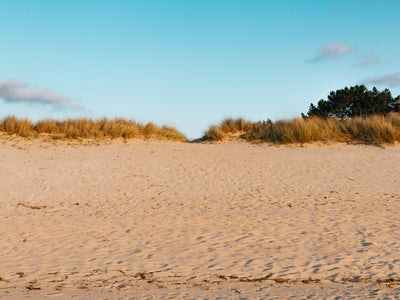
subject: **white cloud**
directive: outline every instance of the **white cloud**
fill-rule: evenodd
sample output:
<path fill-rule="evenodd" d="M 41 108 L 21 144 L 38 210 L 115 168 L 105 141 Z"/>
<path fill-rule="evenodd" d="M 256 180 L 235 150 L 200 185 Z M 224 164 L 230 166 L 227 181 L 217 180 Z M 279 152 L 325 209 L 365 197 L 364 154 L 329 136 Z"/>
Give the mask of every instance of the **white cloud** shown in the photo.
<path fill-rule="evenodd" d="M 322 48 L 316 50 L 317 55 L 313 60 L 312 58 L 311 62 L 315 62 L 332 59 L 337 59 L 346 55 L 352 52 L 354 52 L 357 50 L 350 48 L 350 46 L 349 45 L 340 43 L 332 43 L 324 45 Z"/>
<path fill-rule="evenodd" d="M 51 92 L 50 90 L 34 88 L 29 88 L 27 83 L 19 81 L 7 80 L 0 80 L 0 96 L 5 102 L 12 103 L 23 103 L 34 104 L 47 105 L 52 107 L 56 109 L 82 109 L 82 107 L 73 103 L 70 99 L 64 96 Z"/>
<path fill-rule="evenodd" d="M 398 72 L 396 73 L 390 74 L 379 77 L 370 77 L 363 80 L 362 83 L 367 84 L 385 85 L 388 86 L 392 87 L 393 86 L 400 86 L 400 72 Z"/>

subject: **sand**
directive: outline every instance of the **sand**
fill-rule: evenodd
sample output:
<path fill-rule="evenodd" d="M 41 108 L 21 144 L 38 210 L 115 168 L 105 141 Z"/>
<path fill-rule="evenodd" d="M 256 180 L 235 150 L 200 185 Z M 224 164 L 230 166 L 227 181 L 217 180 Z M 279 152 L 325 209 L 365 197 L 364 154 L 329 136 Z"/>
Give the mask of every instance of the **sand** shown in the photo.
<path fill-rule="evenodd" d="M 256 298 L 280 299 L 292 296 L 313 298 L 358 297 L 400 297 L 400 146 L 379 147 L 362 145 L 342 145 L 274 146 L 235 142 L 218 144 L 185 144 L 176 142 L 132 140 L 128 142 L 116 141 L 109 143 L 50 142 L 1 137 L 0 149 L 0 298 L 103 298 L 115 299 L 180 298 L 225 298 L 229 299 Z"/>

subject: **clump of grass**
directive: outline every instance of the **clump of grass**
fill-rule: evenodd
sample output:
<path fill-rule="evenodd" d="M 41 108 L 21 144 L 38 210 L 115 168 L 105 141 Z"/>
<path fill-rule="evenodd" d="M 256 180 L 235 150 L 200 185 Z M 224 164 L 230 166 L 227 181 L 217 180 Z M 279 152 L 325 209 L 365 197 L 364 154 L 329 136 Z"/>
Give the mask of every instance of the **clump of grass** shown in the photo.
<path fill-rule="evenodd" d="M 231 118 L 230 118 L 223 120 L 220 126 L 220 129 L 225 133 L 230 133 L 234 134 L 238 132 L 246 132 L 252 129 L 253 128 L 253 124 L 249 121 L 247 121 L 242 118 L 235 119 Z"/>
<path fill-rule="evenodd" d="M 163 137 L 168 138 L 166 139 L 177 141 L 186 142 L 187 140 L 186 136 L 181 133 L 174 128 L 175 127 L 165 126 L 165 125 L 161 127 L 158 134 Z"/>
<path fill-rule="evenodd" d="M 99 121 L 100 125 L 99 130 L 103 133 L 105 137 L 108 137 L 113 139 L 118 138 L 123 138 L 128 139 L 138 137 L 140 136 L 140 125 L 135 121 L 119 118 L 111 120 L 104 118 Z"/>
<path fill-rule="evenodd" d="M 17 119 L 17 118 L 13 116 L 9 116 L 2 120 L 0 124 L 0 129 L 10 134 L 13 134 L 18 135 L 23 137 L 27 137 L 33 135 L 34 132 L 33 128 L 34 128 L 33 124 L 27 119 Z"/>
<path fill-rule="evenodd" d="M 164 126 L 160 127 L 153 123 L 149 123 L 144 125 L 132 120 L 117 118 L 110 120 L 106 118 L 96 120 L 84 118 L 78 119 L 69 119 L 64 121 L 60 121 L 51 119 L 47 119 L 39 121 L 34 124 L 27 119 L 21 119 L 11 116 L 0 121 L 0 131 L 5 132 L 11 135 L 16 135 L 25 137 L 32 136 L 38 136 L 41 134 L 48 134 L 54 138 L 79 139 L 103 139 L 107 138 L 111 139 L 124 138 L 122 139 L 143 138 L 163 138 L 176 141 L 186 142 L 187 138 L 181 133 L 173 127 Z"/>
<path fill-rule="evenodd" d="M 142 128 L 141 129 L 142 134 L 147 137 L 151 137 L 157 135 L 159 133 L 159 129 L 160 130 L 158 126 L 151 122 L 147 124 Z"/>
<path fill-rule="evenodd" d="M 323 119 L 314 117 L 312 118 L 304 119 L 296 118 L 291 120 L 287 120 L 272 122 L 259 122 L 255 124 L 254 129 L 248 132 L 244 135 L 244 139 L 253 141 L 257 140 L 277 144 L 300 143 L 308 143 L 317 141 L 321 141 L 325 142 L 330 141 L 334 141 L 341 142 L 346 141 L 346 133 L 341 130 L 340 122 L 336 119 Z"/>
<path fill-rule="evenodd" d="M 390 117 L 376 116 L 372 116 L 367 118 L 356 118 L 350 121 L 346 121 L 346 128 L 351 136 L 356 140 L 364 141 L 367 143 L 378 144 L 393 143 L 400 140 L 400 126 L 395 126 L 396 122 L 391 122 Z"/>
<path fill-rule="evenodd" d="M 59 121 L 56 121 L 52 119 L 46 119 L 37 122 L 34 127 L 35 130 L 38 134 L 43 133 L 55 133 L 59 134 L 62 133 L 61 125 Z"/>
<path fill-rule="evenodd" d="M 225 138 L 226 134 L 224 132 L 220 127 L 213 125 L 212 125 L 206 133 L 205 131 L 204 139 L 206 140 L 217 141 L 221 141 Z"/>
<path fill-rule="evenodd" d="M 211 125 L 207 132 L 206 130 L 204 137 L 201 140 L 221 141 L 225 139 L 229 136 L 246 133 L 252 130 L 254 126 L 252 122 L 244 120 L 243 118 L 234 119 L 232 118 L 228 118 L 221 122 L 220 126 Z"/>
<path fill-rule="evenodd" d="M 203 139 L 214 141 L 220 141 L 225 139 L 229 136 L 240 133 L 238 137 L 250 141 L 255 141 L 266 142 L 274 144 L 307 143 L 315 142 L 319 141 L 326 142 L 330 141 L 335 142 L 360 143 L 381 145 L 389 143 L 400 142 L 400 117 L 397 113 L 386 116 L 371 116 L 364 118 L 358 117 L 351 119 L 341 120 L 334 118 L 321 118 L 317 117 L 303 118 L 297 118 L 290 120 L 282 120 L 274 122 L 270 121 L 260 121 L 254 123 L 240 119 L 226 119 L 218 126 L 211 126 L 209 130 L 205 133 Z"/>

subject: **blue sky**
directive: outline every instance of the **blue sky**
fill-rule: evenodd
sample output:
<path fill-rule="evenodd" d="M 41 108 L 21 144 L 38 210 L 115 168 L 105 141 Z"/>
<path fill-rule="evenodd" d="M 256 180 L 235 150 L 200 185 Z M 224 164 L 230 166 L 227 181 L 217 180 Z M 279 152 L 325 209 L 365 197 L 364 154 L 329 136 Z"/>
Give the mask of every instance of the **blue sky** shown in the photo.
<path fill-rule="evenodd" d="M 389 88 L 395 97 L 400 94 L 400 0 L 294 0 L 270 1 L 242 0 L 76 1 L 72 0 L 58 1 L 0 1 L 0 20 L 1 36 L 0 59 L 0 118 L 11 114 L 36 120 L 49 117 L 60 119 L 83 117 L 123 117 L 145 122 L 149 121 L 174 126 L 191 138 L 199 137 L 212 124 L 218 123 L 225 117 L 243 117 L 250 120 L 281 119 L 296 117 L 308 110 L 309 104 L 327 96 L 330 91 L 361 83 L 380 89 Z"/>

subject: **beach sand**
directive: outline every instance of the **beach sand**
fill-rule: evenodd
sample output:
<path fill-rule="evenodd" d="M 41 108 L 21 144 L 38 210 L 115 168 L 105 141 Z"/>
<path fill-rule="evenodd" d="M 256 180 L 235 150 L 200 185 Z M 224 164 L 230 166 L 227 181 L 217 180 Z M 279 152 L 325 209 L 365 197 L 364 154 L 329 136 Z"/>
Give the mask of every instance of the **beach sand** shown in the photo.
<path fill-rule="evenodd" d="M 292 296 L 315 298 L 355 297 L 366 298 L 400 297 L 400 146 L 381 147 L 361 145 L 341 145 L 274 146 L 235 142 L 216 144 L 195 144 L 160 141 L 71 142 L 63 141 L 50 142 L 2 137 L 0 143 L 0 298 L 87 298 L 91 299 L 204 298 L 250 299 L 263 298 L 280 299 Z"/>

